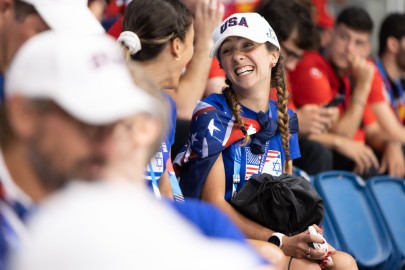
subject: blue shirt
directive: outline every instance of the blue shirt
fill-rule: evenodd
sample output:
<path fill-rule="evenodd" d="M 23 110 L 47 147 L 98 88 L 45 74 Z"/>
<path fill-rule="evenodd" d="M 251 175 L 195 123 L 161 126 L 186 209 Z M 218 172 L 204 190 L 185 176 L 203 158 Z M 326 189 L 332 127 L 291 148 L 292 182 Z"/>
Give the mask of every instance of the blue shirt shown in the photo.
<path fill-rule="evenodd" d="M 403 124 L 405 124 L 405 90 L 402 84 L 401 80 L 393 81 L 390 79 L 380 59 L 377 59 L 375 62 L 382 77 L 384 84 L 385 91 L 393 111 L 397 117 L 399 121 Z"/>
<path fill-rule="evenodd" d="M 235 241 L 243 245 L 253 252 L 251 253 L 256 255 L 259 261 L 263 264 L 269 263 L 262 257 L 250 246 L 245 237 L 238 227 L 232 222 L 230 218 L 214 206 L 208 203 L 190 198 L 183 203 L 179 203 L 174 201 L 165 201 L 172 206 L 174 210 L 192 224 L 205 236 L 210 237 Z"/>
<path fill-rule="evenodd" d="M 170 158 L 170 151 L 171 147 L 174 142 L 175 135 L 176 117 L 176 105 L 172 98 L 166 94 L 164 96 L 166 97 L 169 103 L 170 121 L 168 125 L 168 130 L 159 150 L 151 160 L 152 169 L 155 177 L 158 183 L 160 178 L 167 168 L 167 163 Z M 146 172 L 146 176 L 147 182 L 149 187 L 152 187 L 152 178 L 150 170 L 149 165 Z"/>
<path fill-rule="evenodd" d="M 265 172 L 274 175 L 280 175 L 283 171 L 283 165 L 285 161 L 285 156 L 280 133 L 277 128 L 277 103 L 269 100 L 269 110 L 266 114 L 262 113 L 257 113 L 243 106 L 241 114 L 245 128 L 252 137 L 260 134 L 262 127 L 258 117 L 265 115 L 270 126 L 274 126 L 272 137 L 263 144 L 264 153 L 260 154 L 254 154 L 251 149 L 252 141 L 245 146 L 240 146 L 244 138 L 243 134 L 235 120 L 231 109 L 228 105 L 223 94 L 212 94 L 198 103 L 193 115 L 188 144 L 186 148 L 176 157 L 175 164 L 180 172 L 180 186 L 185 196 L 199 198 L 207 176 L 218 155 L 222 153 L 226 178 L 226 187 L 224 198 L 229 202 L 233 192 L 240 189 L 251 176 Z M 289 109 L 290 123 L 290 156 L 292 160 L 300 157 L 298 141 L 298 123 L 295 113 Z M 240 179 L 239 184 L 235 185 L 236 178 Z M 291 125 L 292 121 L 296 125 Z"/>
<path fill-rule="evenodd" d="M 2 74 L 0 74 L 0 104 L 4 102 L 4 79 Z"/>

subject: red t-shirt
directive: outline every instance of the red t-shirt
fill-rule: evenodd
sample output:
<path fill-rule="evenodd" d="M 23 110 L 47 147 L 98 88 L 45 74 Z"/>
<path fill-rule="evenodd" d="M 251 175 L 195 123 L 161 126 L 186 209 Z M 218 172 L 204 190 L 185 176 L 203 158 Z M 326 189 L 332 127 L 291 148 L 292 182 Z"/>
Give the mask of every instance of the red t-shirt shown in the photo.
<path fill-rule="evenodd" d="M 288 107 L 294 111 L 298 110 L 294 103 L 293 96 L 292 98 L 293 93 L 291 85 L 289 81 L 289 74 L 285 74 L 286 76 L 286 84 L 287 90 L 289 93 Z M 270 94 L 270 99 L 276 101 L 277 101 L 277 90 L 276 88 L 272 88 Z"/>
<path fill-rule="evenodd" d="M 107 33 L 111 36 L 117 39 L 119 39 L 118 38 L 122 31 L 123 16 L 120 17 L 120 18 L 116 20 L 114 24 L 110 27 Z"/>
<path fill-rule="evenodd" d="M 316 104 L 321 105 L 325 104 L 334 98 L 339 93 L 340 81 L 332 67 L 326 59 L 319 52 L 306 52 L 303 58 L 297 66 L 295 70 L 289 73 L 290 82 L 294 91 L 293 102 L 299 107 L 305 104 Z M 382 79 L 375 67 L 375 73 L 372 84 L 372 88 L 369 95 L 363 117 L 363 125 L 367 125 L 376 121 L 369 104 L 371 104 L 384 101 L 382 83 Z M 342 80 L 345 86 L 345 104 L 339 106 L 342 113 L 344 111 L 344 107 L 349 105 L 350 101 L 351 89 L 350 83 L 348 77 L 343 77 Z M 358 140 L 364 140 L 365 136 L 363 130 L 359 129 L 355 137 Z"/>
<path fill-rule="evenodd" d="M 217 77 L 225 77 L 225 73 L 223 69 L 221 68 L 220 67 L 219 62 L 216 57 L 213 57 L 212 60 L 211 67 L 209 73 L 208 79 L 209 77 L 209 79 Z"/>

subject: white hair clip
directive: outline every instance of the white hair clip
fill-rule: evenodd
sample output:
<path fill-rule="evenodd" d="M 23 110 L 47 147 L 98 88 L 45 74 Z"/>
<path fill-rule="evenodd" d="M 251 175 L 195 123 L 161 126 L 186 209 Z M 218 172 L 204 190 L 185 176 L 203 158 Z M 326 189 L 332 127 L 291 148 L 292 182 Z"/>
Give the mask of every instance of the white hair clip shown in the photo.
<path fill-rule="evenodd" d="M 118 39 L 118 42 L 123 44 L 124 45 L 129 49 L 129 53 L 132 55 L 133 55 L 140 51 L 142 47 L 141 48 L 141 43 L 139 38 L 136 33 L 135 33 L 131 31 L 125 31 L 121 33 Z"/>

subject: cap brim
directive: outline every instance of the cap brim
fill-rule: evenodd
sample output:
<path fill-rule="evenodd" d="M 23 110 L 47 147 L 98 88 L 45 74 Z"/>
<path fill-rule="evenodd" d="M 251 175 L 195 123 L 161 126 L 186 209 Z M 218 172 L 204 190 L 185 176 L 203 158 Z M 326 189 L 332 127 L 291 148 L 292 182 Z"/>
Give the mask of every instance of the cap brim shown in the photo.
<path fill-rule="evenodd" d="M 127 84 L 116 94 L 112 88 L 109 92 L 105 91 L 100 91 L 96 96 L 94 91 L 82 91 L 82 95 L 74 95 L 70 94 L 66 91 L 64 91 L 65 95 L 60 95 L 54 98 L 56 103 L 75 118 L 85 123 L 92 125 L 103 125 L 110 124 L 136 114 L 141 113 L 153 114 L 153 110 L 156 106 L 154 99 L 136 86 L 130 87 L 130 89 Z M 119 88 L 121 85 L 117 85 Z"/>
<path fill-rule="evenodd" d="M 101 24 L 90 10 L 86 7 L 79 7 L 76 5 L 48 5 L 46 6 L 35 6 L 36 9 L 40 15 L 52 30 L 60 32 L 69 33 L 73 33 L 80 34 L 78 33 L 91 34 L 98 34 L 105 33 L 105 31 Z"/>
<path fill-rule="evenodd" d="M 215 43 L 210 52 L 210 57 L 212 58 L 217 56 L 218 50 L 221 45 L 226 38 L 234 36 L 238 37 L 242 37 L 250 40 L 257 43 L 264 43 L 269 40 L 257 38 L 252 39 L 252 37 L 245 37 L 248 35 L 243 35 L 243 33 L 239 34 L 234 33 L 236 34 L 227 35 L 222 37 Z"/>

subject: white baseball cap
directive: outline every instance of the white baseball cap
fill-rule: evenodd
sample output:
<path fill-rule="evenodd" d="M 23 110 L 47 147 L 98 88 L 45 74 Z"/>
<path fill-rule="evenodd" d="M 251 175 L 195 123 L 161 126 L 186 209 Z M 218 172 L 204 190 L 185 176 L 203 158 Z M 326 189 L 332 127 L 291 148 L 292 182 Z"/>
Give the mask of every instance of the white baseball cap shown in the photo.
<path fill-rule="evenodd" d="M 100 23 L 95 16 L 90 10 L 87 5 L 88 1 L 86 0 L 21 0 L 34 6 L 36 10 L 42 18 L 53 31 L 68 32 L 91 34 L 104 33 L 105 31 Z"/>
<path fill-rule="evenodd" d="M 214 31 L 212 36 L 214 44 L 212 50 L 211 48 L 210 57 L 213 57 L 217 55 L 217 52 L 220 46 L 225 39 L 231 36 L 243 37 L 258 43 L 262 43 L 269 42 L 271 43 L 280 49 L 280 46 L 276 35 L 274 31 L 270 25 L 262 16 L 257 13 L 250 12 L 252 13 L 236 13 L 231 15 L 222 22 Z"/>
<path fill-rule="evenodd" d="M 83 122 L 94 125 L 102 125 L 111 123 L 140 112 L 144 112 L 154 115 L 156 104 L 155 99 L 134 84 L 130 72 L 125 63 L 122 53 L 115 40 L 107 35 L 85 35 L 62 34 L 52 31 L 46 31 L 32 37 L 20 48 L 5 75 L 5 90 L 6 100 L 12 96 L 19 95 L 31 98 L 51 99 L 72 116 Z"/>

